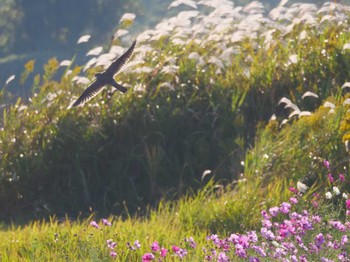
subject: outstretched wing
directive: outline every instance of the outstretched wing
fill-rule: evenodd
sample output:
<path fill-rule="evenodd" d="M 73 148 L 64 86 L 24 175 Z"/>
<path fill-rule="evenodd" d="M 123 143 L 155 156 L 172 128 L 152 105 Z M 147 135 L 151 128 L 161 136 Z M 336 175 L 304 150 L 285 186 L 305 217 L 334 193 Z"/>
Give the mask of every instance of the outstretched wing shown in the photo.
<path fill-rule="evenodd" d="M 106 73 L 113 76 L 120 71 L 123 67 L 128 61 L 132 55 L 136 44 L 136 40 L 135 40 L 127 51 L 115 61 L 113 62 L 105 72 Z"/>
<path fill-rule="evenodd" d="M 100 93 L 104 86 L 104 84 L 97 80 L 91 84 L 73 104 L 72 107 L 76 107 L 77 106 L 82 105 L 93 98 L 94 97 L 99 93 Z"/>

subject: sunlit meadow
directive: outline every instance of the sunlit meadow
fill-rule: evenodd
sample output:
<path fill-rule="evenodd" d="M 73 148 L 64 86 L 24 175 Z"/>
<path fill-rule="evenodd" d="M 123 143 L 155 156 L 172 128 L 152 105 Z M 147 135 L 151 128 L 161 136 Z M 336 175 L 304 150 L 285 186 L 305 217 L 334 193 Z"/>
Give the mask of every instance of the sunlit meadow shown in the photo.
<path fill-rule="evenodd" d="M 0 136 L 0 170 L 2 175 L 0 186 L 1 219 L 5 220 L 0 233 L 0 247 L 1 261 L 181 261 L 349 261 L 350 202 L 349 198 L 348 145 L 350 130 L 348 89 L 350 85 L 350 56 L 349 7 L 332 1 L 319 5 L 284 1 L 268 12 L 261 3 L 255 1 L 245 6 L 237 6 L 228 0 L 176 1 L 169 4 L 169 11 L 174 15 L 136 36 L 131 32 L 135 15 L 128 13 L 124 15 L 109 47 L 95 47 L 85 53 L 89 61 L 81 66 L 73 59 L 58 61 L 53 58 L 45 65 L 43 75 L 35 74 L 35 62 L 29 60 L 22 75 L 8 78 L 1 94 L 3 113 Z M 94 73 L 106 67 L 125 50 L 123 42 L 138 41 L 134 55 L 117 80 L 132 90 L 123 95 L 108 89 L 81 108 L 73 109 L 68 108 L 90 82 Z M 19 77 L 24 84 L 31 78 L 33 91 L 28 101 L 18 99 L 13 105 L 11 96 L 6 91 L 15 77 Z M 87 45 L 91 36 L 85 35 L 77 40 L 77 45 Z M 16 226 L 20 222 L 26 222 L 24 226 Z"/>

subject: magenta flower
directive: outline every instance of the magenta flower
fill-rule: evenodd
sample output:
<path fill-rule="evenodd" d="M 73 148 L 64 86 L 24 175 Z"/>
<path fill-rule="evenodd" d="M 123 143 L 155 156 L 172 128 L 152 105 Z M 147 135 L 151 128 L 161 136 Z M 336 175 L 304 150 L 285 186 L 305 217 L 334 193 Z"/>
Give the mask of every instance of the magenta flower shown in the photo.
<path fill-rule="evenodd" d="M 111 251 L 110 253 L 110 257 L 115 258 L 116 258 L 117 254 L 115 251 Z"/>
<path fill-rule="evenodd" d="M 289 190 L 294 193 L 297 194 L 298 192 L 298 190 L 296 188 L 292 187 L 290 187 Z"/>
<path fill-rule="evenodd" d="M 350 199 L 349 199 L 347 200 L 346 200 L 345 204 L 346 202 L 346 207 L 349 211 L 350 209 Z"/>
<path fill-rule="evenodd" d="M 340 181 L 345 182 L 345 176 L 342 174 L 340 174 L 339 177 Z"/>
<path fill-rule="evenodd" d="M 90 225 L 98 229 L 99 227 L 98 223 L 96 221 L 92 221 L 91 220 Z"/>
<path fill-rule="evenodd" d="M 328 176 L 329 182 L 332 183 L 334 182 L 334 179 L 331 173 L 329 173 Z"/>
<path fill-rule="evenodd" d="M 102 224 L 107 226 L 111 226 L 112 225 L 111 222 L 110 222 L 106 219 L 102 219 Z"/>
<path fill-rule="evenodd" d="M 151 261 L 154 259 L 154 255 L 151 253 L 147 253 L 143 255 L 142 258 L 142 262 L 146 262 Z"/>
<path fill-rule="evenodd" d="M 176 253 L 177 252 L 181 249 L 179 247 L 174 245 L 173 247 L 172 245 L 172 251 Z"/>
<path fill-rule="evenodd" d="M 154 252 L 158 252 L 160 249 L 160 247 L 157 241 L 156 241 L 154 242 L 153 242 L 151 246 L 151 250 Z"/>
<path fill-rule="evenodd" d="M 160 252 L 160 256 L 163 257 L 165 257 L 168 251 L 168 250 L 162 247 Z"/>
<path fill-rule="evenodd" d="M 329 170 L 330 169 L 330 165 L 329 161 L 325 160 L 323 162 L 325 167 Z"/>

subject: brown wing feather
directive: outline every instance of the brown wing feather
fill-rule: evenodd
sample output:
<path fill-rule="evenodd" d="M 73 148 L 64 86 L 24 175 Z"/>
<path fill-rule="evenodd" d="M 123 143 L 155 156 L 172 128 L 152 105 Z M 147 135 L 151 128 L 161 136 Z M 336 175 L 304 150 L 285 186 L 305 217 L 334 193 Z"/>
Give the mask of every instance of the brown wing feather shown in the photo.
<path fill-rule="evenodd" d="M 93 98 L 94 97 L 99 93 L 100 93 L 104 86 L 100 81 L 97 80 L 91 84 L 73 104 L 72 107 L 76 107 L 77 106 L 82 105 Z"/>
<path fill-rule="evenodd" d="M 128 61 L 132 55 L 136 44 L 136 40 L 135 40 L 127 51 L 115 61 L 112 63 L 106 71 L 105 73 L 109 74 L 113 76 L 120 71 L 123 67 Z"/>

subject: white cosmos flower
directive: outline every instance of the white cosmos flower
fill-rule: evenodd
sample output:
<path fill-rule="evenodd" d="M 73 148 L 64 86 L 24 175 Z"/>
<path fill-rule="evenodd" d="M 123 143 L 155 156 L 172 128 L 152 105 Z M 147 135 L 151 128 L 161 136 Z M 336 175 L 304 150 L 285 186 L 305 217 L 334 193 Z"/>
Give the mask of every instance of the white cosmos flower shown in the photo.
<path fill-rule="evenodd" d="M 327 192 L 325 195 L 325 196 L 327 199 L 331 199 L 332 197 L 332 193 L 331 192 Z"/>
<path fill-rule="evenodd" d="M 308 186 L 303 183 L 299 181 L 297 183 L 297 187 L 298 191 L 300 191 L 302 193 L 306 192 L 308 188 Z"/>
<path fill-rule="evenodd" d="M 348 199 L 348 195 L 345 193 L 343 193 L 342 196 L 344 199 Z"/>
<path fill-rule="evenodd" d="M 338 187 L 333 187 L 333 191 L 335 195 L 339 195 L 340 193 L 340 191 Z"/>

